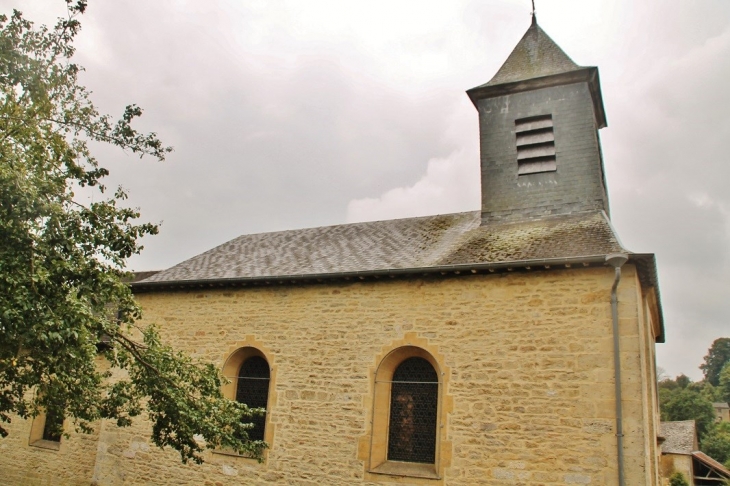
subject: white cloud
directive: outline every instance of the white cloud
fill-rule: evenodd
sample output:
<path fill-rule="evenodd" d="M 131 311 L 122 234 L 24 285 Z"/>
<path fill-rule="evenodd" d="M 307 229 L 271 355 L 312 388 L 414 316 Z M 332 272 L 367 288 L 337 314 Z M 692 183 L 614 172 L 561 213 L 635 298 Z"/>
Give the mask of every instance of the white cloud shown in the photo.
<path fill-rule="evenodd" d="M 445 157 L 430 157 L 425 165 L 425 172 L 413 183 L 389 188 L 379 194 L 350 200 L 347 206 L 346 222 L 357 222 L 421 216 L 477 210 L 481 207 L 480 162 L 478 146 L 478 125 L 477 112 L 465 94 L 453 101 L 452 111 L 443 124 L 442 145 L 454 147 Z"/>
<path fill-rule="evenodd" d="M 350 200 L 347 209 L 347 222 L 357 222 L 411 217 L 476 210 L 480 207 L 480 195 L 478 162 L 478 154 L 466 149 L 458 149 L 446 158 L 435 158 L 428 161 L 426 174 L 413 185 L 393 188 L 374 198 L 365 198 Z"/>

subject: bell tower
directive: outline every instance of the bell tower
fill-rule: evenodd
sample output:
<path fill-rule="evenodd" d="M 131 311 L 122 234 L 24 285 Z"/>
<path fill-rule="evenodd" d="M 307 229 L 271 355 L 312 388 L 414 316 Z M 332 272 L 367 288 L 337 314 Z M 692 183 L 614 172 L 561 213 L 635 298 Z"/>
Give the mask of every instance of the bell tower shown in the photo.
<path fill-rule="evenodd" d="M 491 81 L 466 91 L 479 113 L 482 204 L 482 223 L 521 221 L 549 216 L 604 210 L 608 215 L 609 207 L 598 130 L 606 126 L 606 122 L 597 67 L 578 67 L 540 27 L 533 14 L 532 24 Z"/>

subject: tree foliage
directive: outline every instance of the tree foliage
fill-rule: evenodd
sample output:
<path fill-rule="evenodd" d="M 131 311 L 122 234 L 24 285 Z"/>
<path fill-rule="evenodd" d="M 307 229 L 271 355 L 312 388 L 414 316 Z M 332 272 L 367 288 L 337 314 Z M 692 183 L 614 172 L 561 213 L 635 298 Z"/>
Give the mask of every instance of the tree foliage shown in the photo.
<path fill-rule="evenodd" d="M 132 124 L 143 112 L 135 105 L 127 106 L 119 119 L 98 112 L 77 77 L 82 68 L 72 62 L 73 40 L 80 28 L 78 17 L 86 7 L 84 0 L 72 4 L 67 0 L 69 13 L 52 28 L 36 26 L 17 11 L 0 17 L 0 254 L 0 436 L 8 435 L 3 425 L 17 416 L 28 418 L 43 411 L 72 418 L 75 429 L 89 432 L 100 418 L 113 419 L 121 426 L 129 425 L 133 417 L 146 412 L 152 423 L 152 441 L 161 447 L 170 446 L 178 450 L 184 463 L 190 459 L 200 462 L 204 447 L 225 447 L 258 457 L 266 444 L 248 440 L 246 431 L 251 427 L 241 420 L 261 412 L 222 398 L 220 375 L 213 366 L 200 364 L 162 344 L 154 328 L 138 329 L 134 326 L 141 313 L 124 281 L 126 259 L 142 250 L 139 238 L 157 233 L 156 225 L 138 222 L 140 212 L 125 206 L 126 193 L 120 188 L 110 193 L 102 182 L 108 173 L 91 153 L 90 146 L 99 142 L 114 145 L 131 153 L 163 160 L 169 151 L 154 134 L 139 133 Z M 75 192 L 96 190 L 95 202 L 81 203 Z M 103 336 L 110 343 L 100 351 L 97 346 Z"/>
<path fill-rule="evenodd" d="M 687 480 L 684 475 L 680 472 L 675 472 L 670 478 L 669 485 L 672 486 L 690 486 L 689 482 Z"/>
<path fill-rule="evenodd" d="M 704 363 L 700 367 L 704 374 L 706 380 L 714 386 L 719 386 L 720 373 L 725 365 L 730 362 L 730 338 L 723 337 L 715 340 L 709 349 L 707 354 L 704 358 Z"/>
<path fill-rule="evenodd" d="M 701 441 L 704 436 L 711 428 L 715 420 L 715 412 L 711 402 L 705 398 L 696 390 L 689 388 L 679 388 L 668 393 L 660 393 L 660 407 L 662 420 L 667 421 L 672 421 L 695 420 L 698 436 Z"/>
<path fill-rule="evenodd" d="M 663 421 L 695 420 L 700 449 L 711 457 L 718 461 L 730 466 L 730 422 L 717 422 L 712 402 L 723 400 L 723 384 L 730 385 L 730 365 L 726 365 L 720 375 L 720 387 L 715 387 L 706 380 L 698 382 L 693 382 L 683 374 L 674 379 L 663 379 L 658 383 L 661 417 Z"/>
<path fill-rule="evenodd" d="M 730 422 L 719 422 L 707 433 L 702 442 L 702 451 L 704 452 L 714 459 L 722 463 L 728 463 L 730 460 Z"/>
<path fill-rule="evenodd" d="M 719 401 L 730 403 L 730 362 L 727 362 L 720 373 L 719 377 L 718 394 Z"/>

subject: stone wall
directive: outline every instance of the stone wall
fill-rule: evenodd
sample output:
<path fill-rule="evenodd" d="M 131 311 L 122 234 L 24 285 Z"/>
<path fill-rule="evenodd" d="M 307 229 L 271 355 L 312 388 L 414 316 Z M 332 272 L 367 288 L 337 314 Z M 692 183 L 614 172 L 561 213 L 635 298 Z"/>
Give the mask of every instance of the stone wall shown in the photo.
<path fill-rule="evenodd" d="M 267 432 L 271 447 L 263 464 L 240 457 L 207 452 L 205 465 L 181 465 L 176 452 L 159 450 L 149 444 L 145 422 L 123 430 L 105 422 L 94 436 L 63 440 L 59 451 L 36 451 L 26 445 L 28 426 L 14 423 L 10 439 L 0 439 L 0 469 L 13 472 L 8 484 L 50 483 L 65 466 L 79 483 L 116 484 L 317 484 L 384 483 L 465 485 L 572 484 L 616 485 L 617 481 L 610 292 L 614 272 L 608 268 L 573 268 L 569 269 L 441 278 L 405 279 L 139 294 L 138 298 L 145 311 L 144 322 L 160 325 L 165 340 L 221 367 L 236 349 L 250 344 L 262 350 L 273 369 Z M 443 420 L 439 433 L 437 479 L 419 479 L 370 473 L 371 429 L 375 372 L 380 360 L 392 350 L 407 344 L 428 350 L 443 374 L 440 404 Z M 653 335 L 634 268 L 627 264 L 619 289 L 627 484 L 656 484 L 656 414 L 653 403 Z M 43 455 L 45 462 L 29 476 L 27 461 Z"/>
<path fill-rule="evenodd" d="M 662 486 L 669 486 L 669 478 L 677 472 L 681 472 L 690 485 L 694 486 L 693 465 L 692 456 L 687 454 L 666 454 L 661 456 L 660 466 L 661 465 L 663 479 Z"/>
<path fill-rule="evenodd" d="M 62 438 L 60 447 L 56 449 L 29 445 L 33 420 L 23 420 L 14 416 L 12 423 L 8 424 L 9 434 L 6 438 L 0 437 L 0 485 L 88 485 L 93 475 L 99 435 L 98 430 L 93 434 L 75 433 L 71 430 L 69 439 Z M 66 429 L 72 429 L 72 425 L 68 419 L 64 425 Z M 35 420 L 44 420 L 41 416 Z"/>

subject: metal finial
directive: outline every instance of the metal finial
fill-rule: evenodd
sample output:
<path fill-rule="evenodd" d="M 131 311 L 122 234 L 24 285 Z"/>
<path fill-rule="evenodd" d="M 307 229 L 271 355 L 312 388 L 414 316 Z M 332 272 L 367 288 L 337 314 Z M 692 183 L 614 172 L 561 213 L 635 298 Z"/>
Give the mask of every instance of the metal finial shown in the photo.
<path fill-rule="evenodd" d="M 535 0 L 531 0 L 532 4 L 532 10 L 531 14 L 532 20 L 532 24 L 535 24 L 536 22 Z"/>

